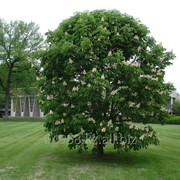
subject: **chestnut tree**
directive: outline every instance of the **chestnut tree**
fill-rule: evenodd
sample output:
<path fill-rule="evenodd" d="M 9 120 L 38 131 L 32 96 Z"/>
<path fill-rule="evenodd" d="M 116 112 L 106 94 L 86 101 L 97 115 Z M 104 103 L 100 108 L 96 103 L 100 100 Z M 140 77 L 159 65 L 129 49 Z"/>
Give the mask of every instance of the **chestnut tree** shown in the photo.
<path fill-rule="evenodd" d="M 159 142 L 155 132 L 151 126 L 138 127 L 130 123 L 132 121 L 141 122 L 145 124 L 152 121 L 158 121 L 162 123 L 167 114 L 167 101 L 172 87 L 168 84 L 164 83 L 165 68 L 172 63 L 169 61 L 174 58 L 174 54 L 167 51 L 161 44 L 157 44 L 155 40 L 150 34 L 149 29 L 138 20 L 130 16 L 115 10 L 94 10 L 96 11 L 77 13 L 68 19 L 64 20 L 55 31 L 47 32 L 47 39 L 49 45 L 42 55 L 41 60 L 41 74 L 40 81 L 41 93 L 40 97 L 44 111 L 47 114 L 45 126 L 49 132 L 51 140 L 57 141 L 62 137 L 69 137 L 69 148 L 77 148 L 80 152 L 84 149 L 87 149 L 87 139 L 91 139 L 94 144 L 93 152 L 103 154 L 106 143 L 112 143 L 115 149 L 120 151 L 137 150 L 145 148 L 150 144 L 158 144 Z"/>

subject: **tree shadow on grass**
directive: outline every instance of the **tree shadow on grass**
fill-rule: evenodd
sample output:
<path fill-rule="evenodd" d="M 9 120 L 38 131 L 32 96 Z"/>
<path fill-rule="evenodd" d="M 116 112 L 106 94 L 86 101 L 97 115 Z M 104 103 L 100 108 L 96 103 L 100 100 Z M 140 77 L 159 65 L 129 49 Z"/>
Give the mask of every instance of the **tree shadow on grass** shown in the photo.
<path fill-rule="evenodd" d="M 83 161 L 101 163 L 106 164 L 117 164 L 126 165 L 139 164 L 143 164 L 148 163 L 148 156 L 137 154 L 137 152 L 121 153 L 113 152 L 115 153 L 109 152 L 105 153 L 107 154 L 101 155 L 96 155 L 89 153 L 90 154 L 86 154 L 88 153 L 80 155 L 81 160 Z"/>

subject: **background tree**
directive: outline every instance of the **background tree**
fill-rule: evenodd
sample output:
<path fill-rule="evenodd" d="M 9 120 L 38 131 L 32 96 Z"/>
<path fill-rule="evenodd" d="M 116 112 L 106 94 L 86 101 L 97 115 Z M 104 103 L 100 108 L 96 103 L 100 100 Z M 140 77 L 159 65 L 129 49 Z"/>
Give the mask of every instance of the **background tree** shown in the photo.
<path fill-rule="evenodd" d="M 49 46 L 44 53 L 42 57 L 42 76 L 40 80 L 42 105 L 47 116 L 47 120 L 45 126 L 50 133 L 51 140 L 59 141 L 59 135 L 70 136 L 69 147 L 72 148 L 78 147 L 79 152 L 87 148 L 86 139 L 89 138 L 93 139 L 94 145 L 93 151 L 103 155 L 103 148 L 109 141 L 114 144 L 115 149 L 128 151 L 129 149 L 138 150 L 142 148 L 146 148 L 149 144 L 158 144 L 156 133 L 150 126 L 138 128 L 133 125 L 128 123 L 129 120 L 135 120 L 139 122 L 147 123 L 152 120 L 163 121 L 167 114 L 166 106 L 171 86 L 164 83 L 164 68 L 172 63 L 169 61 L 175 57 L 171 52 L 167 52 L 161 44 L 157 44 L 153 37 L 151 37 L 148 28 L 139 21 L 130 16 L 121 13 L 115 10 L 111 11 L 98 11 L 78 13 L 72 17 L 62 22 L 58 28 L 53 32 L 48 32 L 48 38 Z"/>
<path fill-rule="evenodd" d="M 173 109 L 173 114 L 180 116 L 180 102 L 178 101 L 177 101 L 173 104 L 173 108 L 172 111 Z"/>
<path fill-rule="evenodd" d="M 32 22 L 30 23 L 26 23 L 22 21 L 12 21 L 8 23 L 0 19 L 0 65 L 2 70 L 0 75 L 0 85 L 2 90 L 3 90 L 5 97 L 5 116 L 7 117 L 8 116 L 8 112 L 10 97 L 10 91 L 12 87 L 12 82 L 15 88 L 16 87 L 20 87 L 23 85 L 27 84 L 32 83 L 32 81 L 28 81 L 33 77 L 31 76 L 34 76 L 32 71 L 31 66 L 35 61 L 35 55 L 38 49 L 40 49 L 42 46 L 43 39 L 40 33 L 38 32 L 39 28 L 36 24 Z"/>

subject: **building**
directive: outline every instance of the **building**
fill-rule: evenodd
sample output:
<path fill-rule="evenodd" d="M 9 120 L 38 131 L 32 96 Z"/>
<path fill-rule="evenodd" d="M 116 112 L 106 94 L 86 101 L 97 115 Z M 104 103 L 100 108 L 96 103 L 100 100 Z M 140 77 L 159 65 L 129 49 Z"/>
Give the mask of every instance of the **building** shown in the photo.
<path fill-rule="evenodd" d="M 11 117 L 44 117 L 44 113 L 41 110 L 39 106 L 39 103 L 37 98 L 38 92 L 37 88 L 32 88 L 29 90 L 27 90 L 20 88 L 13 90 L 12 94 L 11 103 Z"/>
<path fill-rule="evenodd" d="M 173 109 L 173 104 L 176 102 L 180 101 L 180 93 L 179 95 L 175 89 L 170 95 L 170 100 L 168 101 L 168 105 L 169 113 L 172 114 L 173 112 L 172 107 Z"/>

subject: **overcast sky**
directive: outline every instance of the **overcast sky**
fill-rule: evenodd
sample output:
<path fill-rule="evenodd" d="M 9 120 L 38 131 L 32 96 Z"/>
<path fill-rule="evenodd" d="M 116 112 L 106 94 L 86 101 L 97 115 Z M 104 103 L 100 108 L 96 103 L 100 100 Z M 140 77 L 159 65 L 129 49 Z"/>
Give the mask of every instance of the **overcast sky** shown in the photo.
<path fill-rule="evenodd" d="M 23 20 L 27 22 L 33 21 L 40 26 L 40 30 L 43 34 L 49 30 L 47 29 L 53 30 L 58 27 L 59 23 L 63 20 L 68 18 L 78 11 L 90 10 L 101 9 L 116 9 L 122 12 L 131 15 L 135 18 L 137 18 L 150 29 L 152 35 L 159 43 L 162 42 L 163 46 L 169 50 L 173 50 L 176 56 L 176 58 L 171 66 L 166 69 L 165 82 L 172 82 L 179 93 L 180 93 L 180 31 L 180 23 L 179 19 L 180 15 L 179 0 L 0 0 L 0 17 L 7 21 L 12 20 Z"/>

